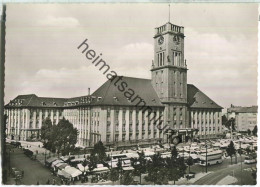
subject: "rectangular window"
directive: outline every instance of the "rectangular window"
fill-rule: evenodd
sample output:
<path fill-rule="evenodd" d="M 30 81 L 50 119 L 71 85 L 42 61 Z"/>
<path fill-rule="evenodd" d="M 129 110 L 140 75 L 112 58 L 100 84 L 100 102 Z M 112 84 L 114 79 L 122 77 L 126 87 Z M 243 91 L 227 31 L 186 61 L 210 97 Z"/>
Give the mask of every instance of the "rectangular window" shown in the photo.
<path fill-rule="evenodd" d="M 118 139 L 119 135 L 115 135 L 115 142 L 118 142 Z"/>
<path fill-rule="evenodd" d="M 107 135 L 106 140 L 106 142 L 109 142 L 110 140 L 110 135 Z"/>
<path fill-rule="evenodd" d="M 123 133 L 122 138 L 123 143 L 125 141 L 125 137 L 126 137 Z"/>

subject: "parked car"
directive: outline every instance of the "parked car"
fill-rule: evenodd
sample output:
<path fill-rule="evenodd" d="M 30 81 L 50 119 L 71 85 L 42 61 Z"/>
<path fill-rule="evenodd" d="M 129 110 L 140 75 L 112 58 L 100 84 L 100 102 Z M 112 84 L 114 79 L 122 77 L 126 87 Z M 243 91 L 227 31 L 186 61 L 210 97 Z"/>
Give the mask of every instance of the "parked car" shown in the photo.
<path fill-rule="evenodd" d="M 14 168 L 11 169 L 11 173 L 14 178 L 22 178 L 23 176 L 23 172 L 20 170 L 14 167 Z"/>
<path fill-rule="evenodd" d="M 21 147 L 21 142 L 18 142 L 12 141 L 11 144 L 12 145 L 16 147 Z"/>
<path fill-rule="evenodd" d="M 193 172 L 188 173 L 190 174 L 185 174 L 185 178 L 189 179 L 188 180 L 192 178 L 195 178 L 195 173 Z"/>

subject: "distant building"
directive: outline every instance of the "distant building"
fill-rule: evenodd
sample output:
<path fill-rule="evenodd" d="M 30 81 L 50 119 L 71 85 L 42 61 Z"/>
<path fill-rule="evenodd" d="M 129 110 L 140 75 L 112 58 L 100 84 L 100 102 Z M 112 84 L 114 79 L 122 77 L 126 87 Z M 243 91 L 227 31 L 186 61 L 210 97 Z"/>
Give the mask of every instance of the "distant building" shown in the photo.
<path fill-rule="evenodd" d="M 249 129 L 252 131 L 257 124 L 257 114 L 258 108 L 257 106 L 245 107 L 231 105 L 231 107 L 227 109 L 227 113 L 228 119 L 234 118 L 236 123 L 237 130 L 241 132 L 246 131 Z"/>
<path fill-rule="evenodd" d="M 129 77 L 116 77 L 121 80 L 116 87 L 115 80 L 108 80 L 100 87 L 93 94 L 74 98 L 51 98 L 39 97 L 33 94 L 29 95 L 20 95 L 5 106 L 5 112 L 8 116 L 7 136 L 10 137 L 25 140 L 32 136 L 39 137 L 42 120 L 48 117 L 56 124 L 63 117 L 69 120 L 79 131 L 78 140 L 78 144 L 82 146 L 91 146 L 95 143 L 100 140 L 108 145 L 113 144 L 117 146 L 129 146 L 143 143 L 152 144 L 162 140 L 164 142 L 169 141 L 166 134 L 158 129 L 158 124 L 161 123 L 161 128 L 168 126 L 172 129 L 197 129 L 200 138 L 214 138 L 222 133 L 221 111 L 222 107 L 217 104 L 195 86 L 187 83 L 187 65 L 184 59 L 184 28 L 167 22 L 165 25 L 155 28 L 154 43 L 154 59 L 151 70 L 152 79 L 145 79 Z M 134 98 L 130 97 L 131 93 L 129 88 L 137 94 Z M 80 46 L 80 50 L 84 51 L 86 46 L 84 42 Z M 123 81 L 128 84 L 123 86 Z"/>

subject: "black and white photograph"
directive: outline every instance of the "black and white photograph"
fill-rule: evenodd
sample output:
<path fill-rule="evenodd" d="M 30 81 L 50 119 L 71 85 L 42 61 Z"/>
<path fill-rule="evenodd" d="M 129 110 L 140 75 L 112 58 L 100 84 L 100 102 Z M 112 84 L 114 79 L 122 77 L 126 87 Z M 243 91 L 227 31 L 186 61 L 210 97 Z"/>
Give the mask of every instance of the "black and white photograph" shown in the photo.
<path fill-rule="evenodd" d="M 0 3 L 1 21 L 1 89 L 3 105 L 1 116 L 1 185 L 8 185 L 240 185 L 257 185 L 258 97 L 258 37 L 259 5 L 255 3 L 178 3 L 169 1 L 164 3 L 142 2 L 120 3 L 114 2 L 100 3 L 62 3 L 57 2 L 49 3 Z"/>

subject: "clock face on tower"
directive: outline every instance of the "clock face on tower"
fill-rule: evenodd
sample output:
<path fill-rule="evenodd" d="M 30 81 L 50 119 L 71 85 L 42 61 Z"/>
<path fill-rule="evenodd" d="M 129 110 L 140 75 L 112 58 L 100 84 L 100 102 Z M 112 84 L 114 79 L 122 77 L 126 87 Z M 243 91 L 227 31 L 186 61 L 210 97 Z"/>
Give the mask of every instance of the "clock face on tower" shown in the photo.
<path fill-rule="evenodd" d="M 158 44 L 160 45 L 163 44 L 164 40 L 164 37 L 162 36 L 160 36 L 158 40 Z"/>

